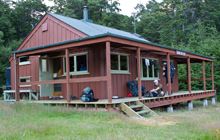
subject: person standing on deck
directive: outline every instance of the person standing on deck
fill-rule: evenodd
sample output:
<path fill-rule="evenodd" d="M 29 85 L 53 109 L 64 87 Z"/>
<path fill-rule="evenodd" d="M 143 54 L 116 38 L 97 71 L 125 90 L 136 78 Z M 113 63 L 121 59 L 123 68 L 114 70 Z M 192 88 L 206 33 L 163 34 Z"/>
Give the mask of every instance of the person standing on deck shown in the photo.
<path fill-rule="evenodd" d="M 164 96 L 165 94 L 162 88 L 163 87 L 161 83 L 159 83 L 159 80 L 154 80 L 154 90 L 153 88 L 150 92 L 153 96 L 154 97 L 160 96 Z"/>

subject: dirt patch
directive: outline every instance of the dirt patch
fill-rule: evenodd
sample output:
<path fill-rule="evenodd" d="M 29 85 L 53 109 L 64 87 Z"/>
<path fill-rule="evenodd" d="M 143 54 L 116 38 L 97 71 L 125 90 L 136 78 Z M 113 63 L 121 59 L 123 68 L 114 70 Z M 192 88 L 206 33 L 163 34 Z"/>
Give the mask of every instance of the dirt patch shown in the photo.
<path fill-rule="evenodd" d="M 143 125 L 154 126 L 158 126 L 171 125 L 175 125 L 179 122 L 174 118 L 170 117 L 159 116 L 155 116 L 157 117 L 145 118 L 144 120 L 142 119 L 135 119 L 135 123 L 136 122 Z"/>

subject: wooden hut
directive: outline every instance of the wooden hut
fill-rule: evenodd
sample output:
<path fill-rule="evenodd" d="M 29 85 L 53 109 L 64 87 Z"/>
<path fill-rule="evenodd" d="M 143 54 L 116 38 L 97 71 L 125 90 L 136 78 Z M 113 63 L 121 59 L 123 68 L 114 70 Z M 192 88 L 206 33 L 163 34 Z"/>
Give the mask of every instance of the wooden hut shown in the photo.
<path fill-rule="evenodd" d="M 53 96 L 63 96 L 65 102 L 69 103 L 74 102 L 71 97 L 79 98 L 83 89 L 88 86 L 92 88 L 95 94 L 95 97 L 107 104 L 112 104 L 131 99 L 140 100 L 145 101 L 141 93 L 141 85 L 145 86 L 148 91 L 154 87 L 152 80 L 159 79 L 164 89 L 169 95 L 163 98 L 158 99 L 146 100 L 146 104 L 150 107 L 155 107 L 178 103 L 198 99 L 211 97 L 215 97 L 214 82 L 214 70 L 213 59 L 189 52 L 178 50 L 154 43 L 147 40 L 138 35 L 112 28 L 100 25 L 90 22 L 86 16 L 81 20 L 76 19 L 56 14 L 47 13 L 25 39 L 13 54 L 10 59 L 11 69 L 11 82 L 12 88 L 15 92 L 15 99 L 19 101 L 22 93 L 21 90 L 31 90 L 36 92 L 40 100 L 47 100 Z M 199 91 L 192 91 L 191 82 L 191 63 L 202 63 L 202 77 L 204 88 Z M 187 75 L 188 91 L 180 92 L 178 81 L 178 64 L 183 64 L 187 65 Z M 132 80 L 137 80 L 138 84 L 138 97 L 134 98 L 127 98 L 128 91 L 127 82 Z M 205 63 L 211 63 L 211 77 L 206 78 Z M 212 88 L 208 90 L 206 87 L 206 80 L 212 81 Z M 166 78 L 163 74 L 163 65 L 166 64 L 167 71 Z M 175 67 L 175 73 L 171 74 L 170 68 Z M 112 99 L 113 96 L 119 96 L 121 100 Z"/>

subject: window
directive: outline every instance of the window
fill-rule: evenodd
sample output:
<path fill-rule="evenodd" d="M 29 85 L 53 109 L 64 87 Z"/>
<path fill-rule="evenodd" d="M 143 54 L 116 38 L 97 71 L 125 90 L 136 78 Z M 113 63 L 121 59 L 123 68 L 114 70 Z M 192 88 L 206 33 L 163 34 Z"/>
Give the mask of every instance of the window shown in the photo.
<path fill-rule="evenodd" d="M 19 65 L 26 65 L 30 64 L 29 57 L 27 56 L 22 56 L 24 57 L 20 57 L 19 60 Z"/>
<path fill-rule="evenodd" d="M 31 77 L 29 76 L 25 76 L 27 77 L 20 77 L 20 82 L 22 83 L 31 82 Z"/>
<path fill-rule="evenodd" d="M 154 59 L 143 58 L 142 61 L 142 77 L 148 79 L 154 79 L 159 78 L 159 64 L 158 60 Z"/>
<path fill-rule="evenodd" d="M 70 74 L 72 75 L 87 74 L 88 74 L 88 53 L 86 52 L 87 53 L 82 53 L 70 55 L 69 59 L 70 63 L 69 61 L 70 65 Z M 66 60 L 64 57 L 64 70 L 66 74 Z"/>
<path fill-rule="evenodd" d="M 129 59 L 127 54 L 113 53 L 111 55 L 111 67 L 112 73 L 129 73 Z"/>
<path fill-rule="evenodd" d="M 54 92 L 62 92 L 62 84 L 54 84 Z"/>

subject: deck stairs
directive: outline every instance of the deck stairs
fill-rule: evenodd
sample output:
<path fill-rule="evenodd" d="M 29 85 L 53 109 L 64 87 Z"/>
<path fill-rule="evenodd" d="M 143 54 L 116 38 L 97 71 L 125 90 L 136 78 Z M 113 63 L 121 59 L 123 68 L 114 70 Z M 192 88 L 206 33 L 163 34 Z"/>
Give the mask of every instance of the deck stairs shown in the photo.
<path fill-rule="evenodd" d="M 120 106 L 120 110 L 128 116 L 133 118 L 144 119 L 148 117 L 155 116 L 157 116 L 157 114 L 141 102 L 139 101 L 135 101 L 133 102 L 121 103 Z"/>

